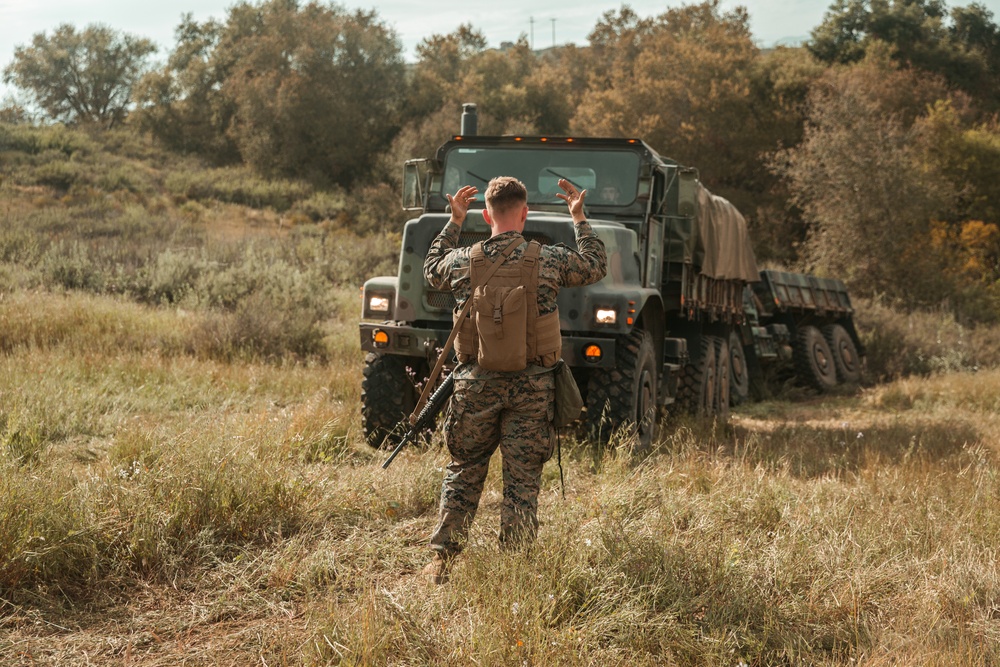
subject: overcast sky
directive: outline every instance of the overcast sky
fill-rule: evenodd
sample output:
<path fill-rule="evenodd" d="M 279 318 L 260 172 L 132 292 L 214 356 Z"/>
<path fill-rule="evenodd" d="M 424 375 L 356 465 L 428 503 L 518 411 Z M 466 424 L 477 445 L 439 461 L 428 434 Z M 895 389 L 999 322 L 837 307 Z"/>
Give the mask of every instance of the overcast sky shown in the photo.
<path fill-rule="evenodd" d="M 338 4 L 348 8 L 374 8 L 383 21 L 394 28 L 403 46 L 405 59 L 413 61 L 415 45 L 427 35 L 449 33 L 462 23 L 471 23 L 483 32 L 490 46 L 516 40 L 522 34 L 533 38 L 534 48 L 570 43 L 585 45 L 587 35 L 605 11 L 619 8 L 622 4 L 603 0 L 576 0 L 572 2 L 538 4 L 537 0 L 507 0 L 495 3 L 424 0 L 382 0 L 365 4 L 347 0 Z M 154 40 L 161 47 L 157 57 L 164 59 L 174 44 L 173 32 L 183 14 L 189 12 L 199 21 L 212 17 L 223 19 L 234 0 L 161 0 L 150 4 L 127 0 L 0 0 L 0 69 L 11 62 L 15 46 L 29 43 L 35 33 L 50 31 L 62 22 L 81 27 L 93 23 L 103 23 L 113 28 Z M 741 4 L 748 8 L 753 36 L 763 46 L 806 39 L 834 0 L 722 0 L 725 11 Z M 627 3 L 641 16 L 655 16 L 672 7 L 695 2 L 635 0 Z M 978 0 L 994 13 L 994 21 L 1000 17 L 1000 0 Z M 949 1 L 948 6 L 970 5 L 971 0 Z M 6 92 L 0 83 L 0 92 Z"/>

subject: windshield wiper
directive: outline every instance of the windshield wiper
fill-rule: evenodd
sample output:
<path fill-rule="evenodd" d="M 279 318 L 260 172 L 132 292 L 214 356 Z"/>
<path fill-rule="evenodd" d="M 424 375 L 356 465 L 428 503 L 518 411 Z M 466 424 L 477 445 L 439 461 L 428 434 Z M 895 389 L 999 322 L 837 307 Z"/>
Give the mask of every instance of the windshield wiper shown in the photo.
<path fill-rule="evenodd" d="M 465 172 L 471 176 L 479 180 L 484 184 L 488 185 L 489 182 L 488 179 L 484 178 L 473 172 L 469 171 Z"/>
<path fill-rule="evenodd" d="M 584 189 L 581 185 L 575 182 L 571 179 L 557 172 L 550 167 L 546 167 L 545 170 L 557 176 L 558 178 L 566 180 L 575 187 L 580 190 Z"/>

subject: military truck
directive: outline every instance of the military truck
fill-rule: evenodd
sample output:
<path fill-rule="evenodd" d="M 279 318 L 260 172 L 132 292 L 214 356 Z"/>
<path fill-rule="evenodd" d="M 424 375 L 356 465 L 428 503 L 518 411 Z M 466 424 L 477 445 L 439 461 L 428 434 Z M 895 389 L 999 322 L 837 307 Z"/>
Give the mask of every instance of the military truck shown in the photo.
<path fill-rule="evenodd" d="M 845 284 L 840 280 L 775 270 L 760 271 L 760 280 L 747 286 L 744 291 L 745 320 L 734 332 L 734 341 L 731 345 L 731 396 L 734 406 L 754 394 L 759 396 L 766 392 L 765 371 L 779 369 L 789 372 L 800 382 L 821 392 L 829 391 L 840 384 L 853 384 L 861 380 L 864 348 L 857 333 L 853 318 L 854 310 Z"/>
<path fill-rule="evenodd" d="M 484 186 L 496 175 L 516 176 L 527 186 L 529 211 L 523 236 L 548 244 L 575 246 L 574 228 L 557 184 L 562 177 L 588 192 L 585 211 L 592 227 L 607 246 L 608 276 L 592 286 L 561 290 L 558 300 L 563 338 L 563 359 L 569 364 L 585 398 L 585 425 L 591 436 L 603 441 L 623 426 L 636 436 L 640 447 L 648 447 L 657 433 L 659 411 L 674 402 L 695 413 L 727 416 L 729 409 L 730 340 L 744 321 L 744 288 L 759 278 L 744 219 L 731 203 L 710 193 L 699 181 L 697 170 L 662 156 L 639 138 L 602 138 L 555 136 L 478 136 L 475 105 L 465 105 L 460 132 L 444 143 L 433 158 L 407 161 L 403 169 L 403 206 L 417 216 L 405 223 L 397 275 L 368 279 L 363 288 L 361 345 L 366 354 L 362 395 L 363 430 L 371 446 L 395 442 L 401 435 L 393 428 L 412 410 L 430 365 L 450 332 L 455 301 L 450 292 L 431 289 L 422 276 L 422 266 L 428 247 L 450 218 L 446 195 L 466 184 L 481 188 L 461 230 L 461 247 L 489 238 L 490 231 L 482 216 Z"/>

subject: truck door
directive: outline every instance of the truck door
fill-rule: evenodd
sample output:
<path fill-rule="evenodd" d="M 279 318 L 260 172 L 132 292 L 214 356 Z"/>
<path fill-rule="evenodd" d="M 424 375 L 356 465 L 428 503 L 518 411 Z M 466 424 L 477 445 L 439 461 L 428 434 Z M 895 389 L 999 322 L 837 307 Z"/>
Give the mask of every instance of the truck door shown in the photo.
<path fill-rule="evenodd" d="M 660 288 L 662 273 L 664 233 L 664 227 L 666 222 L 665 179 L 664 173 L 656 169 L 654 173 L 652 193 L 649 198 L 647 211 L 646 252 L 645 273 L 643 283 L 646 287 Z"/>

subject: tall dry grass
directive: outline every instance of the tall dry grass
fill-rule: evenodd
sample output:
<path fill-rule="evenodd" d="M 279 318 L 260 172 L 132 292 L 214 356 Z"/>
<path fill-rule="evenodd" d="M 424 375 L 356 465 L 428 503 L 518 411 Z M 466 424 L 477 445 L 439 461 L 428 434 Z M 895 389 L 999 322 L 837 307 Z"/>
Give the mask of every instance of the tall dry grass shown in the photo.
<path fill-rule="evenodd" d="M 999 377 L 994 333 L 961 326 L 943 314 L 899 314 L 877 303 L 857 303 L 872 376 L 893 381 L 822 399 L 803 393 L 738 408 L 731 425 L 671 417 L 653 454 L 637 460 L 621 437 L 605 448 L 564 437 L 565 499 L 554 463 L 543 472 L 540 541 L 531 549 L 501 553 L 495 542 L 503 485 L 495 462 L 468 546 L 446 587 L 428 587 L 417 575 L 426 561 L 446 456 L 437 433 L 428 447 L 408 449 L 387 472 L 379 468 L 383 455 L 364 446 L 359 425 L 361 362 L 356 322 L 360 279 L 394 268 L 399 236 L 355 233 L 349 223 L 380 230 L 380 209 L 305 188 L 251 182 L 236 170 L 206 171 L 122 134 L 113 148 L 66 128 L 15 131 L 0 125 L 4 178 L 0 190 L 0 471 L 0 664 L 535 665 L 991 665 L 1000 663 L 999 604 L 996 545 L 1000 542 Z M 180 167 L 191 173 L 166 183 Z"/>
<path fill-rule="evenodd" d="M 0 301 L 5 342 L 0 360 L 0 625 L 0 662 L 7 664 L 165 664 L 183 659 L 206 664 L 486 664 L 869 665 L 990 665 L 998 660 L 996 616 L 1000 603 L 996 558 L 1000 529 L 996 404 L 1000 397 L 1000 372 L 940 374 L 928 379 L 911 378 L 827 401 L 762 402 L 738 411 L 730 427 L 680 417 L 666 423 L 656 452 L 641 461 L 631 458 L 627 441 L 598 452 L 585 442 L 565 438 L 566 498 L 560 496 L 558 472 L 551 463 L 543 477 L 540 541 L 524 552 L 499 552 L 495 539 L 502 488 L 498 470 L 492 470 L 471 539 L 447 586 L 430 588 L 417 575 L 428 556 L 425 540 L 434 523 L 444 456 L 438 435 L 428 449 L 409 449 L 385 472 L 358 432 L 360 356 L 353 319 L 328 322 L 329 363 L 226 362 L 199 355 L 187 343 L 204 314 L 145 306 L 109 297 L 15 293 Z M 335 297 L 349 313 L 357 294 L 341 289 Z"/>

